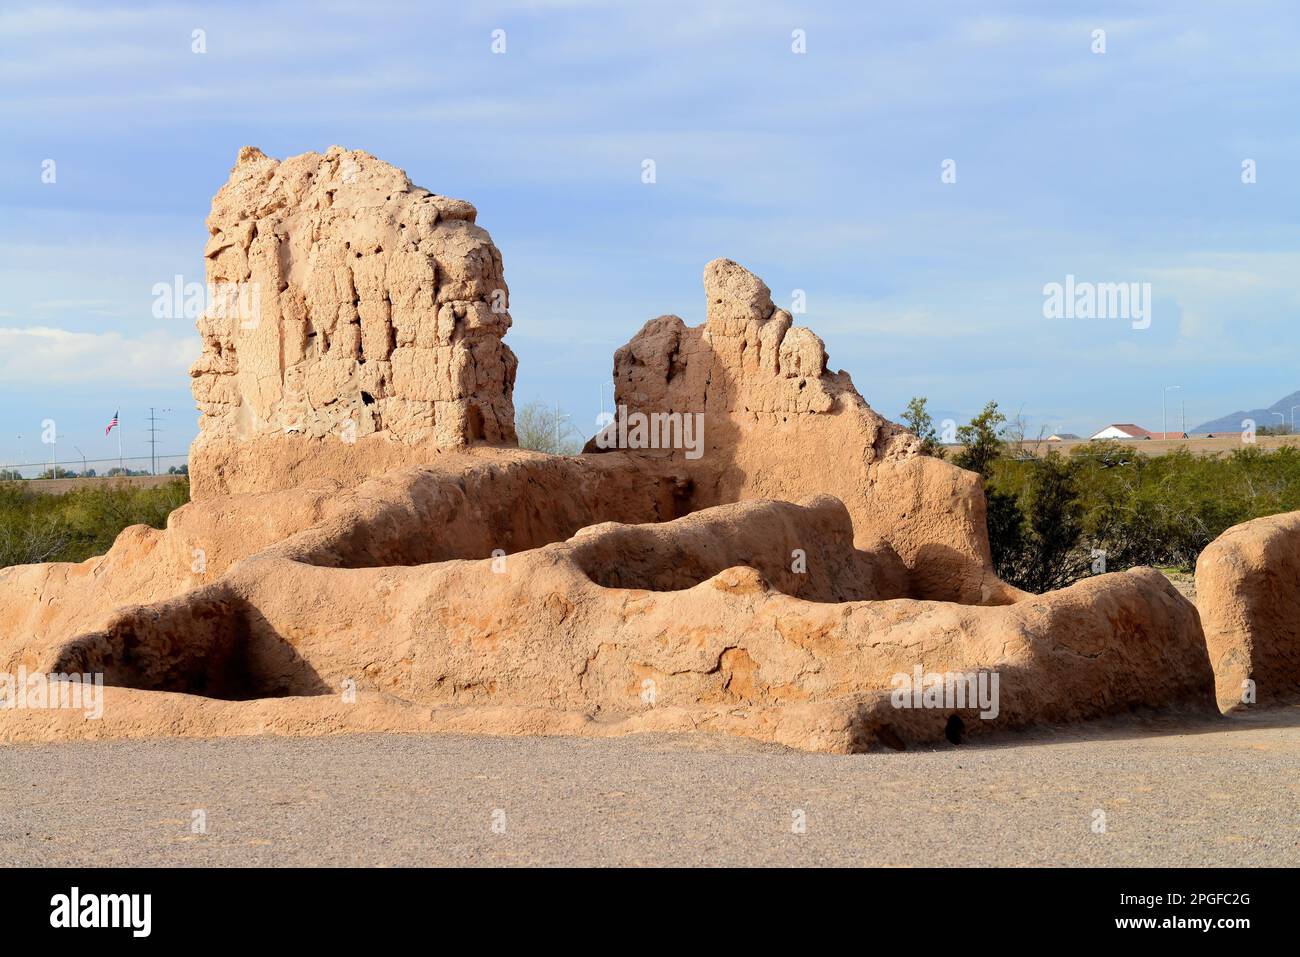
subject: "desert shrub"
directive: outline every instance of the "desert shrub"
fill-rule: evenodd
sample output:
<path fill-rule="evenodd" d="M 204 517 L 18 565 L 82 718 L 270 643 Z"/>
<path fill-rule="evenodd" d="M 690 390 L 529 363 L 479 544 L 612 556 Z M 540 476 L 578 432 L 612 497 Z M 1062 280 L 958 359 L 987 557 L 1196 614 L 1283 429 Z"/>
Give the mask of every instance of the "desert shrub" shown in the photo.
<path fill-rule="evenodd" d="M 1130 443 L 1098 442 L 1076 446 L 1068 457 L 1053 451 L 1042 457 L 1008 455 L 1003 433 L 1004 418 L 993 401 L 957 432 L 960 446 L 952 461 L 984 477 L 990 549 L 998 575 L 1012 584 L 1036 592 L 1062 587 L 1091 573 L 1093 548 L 1104 551 L 1107 571 L 1117 571 L 1141 565 L 1192 570 L 1201 551 L 1230 526 L 1258 517 L 1300 509 L 1300 449 L 1286 446 L 1269 452 L 1248 445 L 1228 455 L 1195 455 L 1185 449 L 1159 456 L 1146 456 Z"/>
<path fill-rule="evenodd" d="M 991 400 L 979 414 L 972 419 L 970 423 L 957 429 L 957 438 L 961 447 L 952 460 L 958 467 L 976 472 L 987 480 L 991 477 L 994 464 L 1003 454 L 1004 448 L 1001 436 L 1001 429 L 1006 420 L 1005 415 L 999 411 L 997 403 Z"/>
<path fill-rule="evenodd" d="M 582 450 L 578 434 L 563 411 L 546 405 L 540 401 L 532 401 L 516 409 L 515 424 L 518 444 L 522 448 L 558 455 L 574 455 Z"/>
<path fill-rule="evenodd" d="M 987 531 L 994 568 L 1003 579 L 1010 581 L 1017 576 L 1016 570 L 1024 550 L 1024 534 L 1025 520 L 1017 496 L 986 483 L 985 487 Z"/>
<path fill-rule="evenodd" d="M 902 424 L 921 440 L 923 454 L 939 458 L 946 458 L 946 451 L 940 443 L 940 438 L 934 426 L 933 420 L 927 409 L 927 400 L 923 397 L 913 397 L 902 415 Z"/>
<path fill-rule="evenodd" d="M 189 487 L 186 481 L 178 479 L 161 486 L 146 488 L 117 483 L 76 489 L 60 495 L 37 494 L 20 482 L 0 482 L 0 567 L 46 561 L 79 561 L 107 551 L 119 533 L 130 525 L 143 524 L 162 529 L 170 512 L 189 501 Z"/>

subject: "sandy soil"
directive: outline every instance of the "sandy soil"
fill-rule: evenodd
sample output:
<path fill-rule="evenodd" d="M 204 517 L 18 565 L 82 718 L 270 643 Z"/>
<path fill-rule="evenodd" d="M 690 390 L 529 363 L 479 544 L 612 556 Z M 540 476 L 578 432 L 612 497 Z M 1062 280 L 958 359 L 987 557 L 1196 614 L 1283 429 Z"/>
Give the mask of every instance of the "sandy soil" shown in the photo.
<path fill-rule="evenodd" d="M 610 740 L 381 735 L 310 739 L 269 738 L 16 746 L 0 749 L 0 842 L 9 865 L 963 865 L 1299 865 L 1300 861 L 1300 708 L 1287 708 L 1184 727 L 1114 725 L 1006 736 L 991 744 L 855 756 L 810 755 L 718 736 L 639 736 Z M 196 810 L 205 814 L 206 833 L 193 833 Z"/>
<path fill-rule="evenodd" d="M 1209 438 L 1191 438 L 1183 440 L 1150 440 L 1116 441 L 1117 447 L 1130 448 L 1145 455 L 1163 455 L 1179 449 L 1186 449 L 1195 454 L 1226 454 L 1237 449 L 1246 447 L 1240 435 Z M 1284 446 L 1300 447 L 1300 435 L 1281 436 L 1256 436 L 1254 447 L 1262 451 L 1271 451 Z M 1026 448 L 1042 456 L 1054 448 L 1067 456 L 1074 447 L 1087 444 L 1086 440 L 1026 443 Z"/>

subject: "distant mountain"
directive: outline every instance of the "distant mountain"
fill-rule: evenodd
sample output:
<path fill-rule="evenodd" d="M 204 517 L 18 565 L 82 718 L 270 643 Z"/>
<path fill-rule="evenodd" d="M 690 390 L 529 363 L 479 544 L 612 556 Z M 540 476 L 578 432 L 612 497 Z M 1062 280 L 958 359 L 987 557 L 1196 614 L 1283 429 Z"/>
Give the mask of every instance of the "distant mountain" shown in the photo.
<path fill-rule="evenodd" d="M 1281 413 L 1287 425 L 1291 425 L 1291 407 L 1300 405 L 1300 390 L 1281 399 L 1269 407 L 1235 412 L 1223 417 L 1206 422 L 1188 431 L 1190 435 L 1211 432 L 1241 432 L 1243 419 L 1253 419 L 1257 427 L 1280 425 L 1282 421 L 1275 413 Z M 1297 409 L 1297 425 L 1300 425 L 1300 409 Z"/>

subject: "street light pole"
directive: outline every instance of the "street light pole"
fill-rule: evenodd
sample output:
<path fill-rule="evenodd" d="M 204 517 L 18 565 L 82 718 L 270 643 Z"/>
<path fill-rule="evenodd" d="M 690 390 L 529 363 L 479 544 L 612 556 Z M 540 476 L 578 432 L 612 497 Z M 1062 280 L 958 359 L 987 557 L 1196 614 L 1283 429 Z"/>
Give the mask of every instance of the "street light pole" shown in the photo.
<path fill-rule="evenodd" d="M 617 420 L 616 392 L 617 388 L 616 383 L 612 380 L 600 383 L 600 389 L 601 411 L 600 416 L 597 420 L 597 426 L 598 430 L 602 431 L 607 428 L 609 424 Z M 611 404 L 612 408 L 609 421 L 605 420 L 604 388 L 609 385 L 611 392 Z"/>
<path fill-rule="evenodd" d="M 561 416 L 559 410 L 558 401 L 554 407 L 554 428 L 555 454 L 560 454 L 560 426 L 562 419 L 568 419 L 568 415 Z"/>
<path fill-rule="evenodd" d="M 1167 391 L 1180 389 L 1180 386 L 1175 385 L 1173 386 L 1165 386 L 1162 395 L 1162 439 L 1167 438 Z"/>

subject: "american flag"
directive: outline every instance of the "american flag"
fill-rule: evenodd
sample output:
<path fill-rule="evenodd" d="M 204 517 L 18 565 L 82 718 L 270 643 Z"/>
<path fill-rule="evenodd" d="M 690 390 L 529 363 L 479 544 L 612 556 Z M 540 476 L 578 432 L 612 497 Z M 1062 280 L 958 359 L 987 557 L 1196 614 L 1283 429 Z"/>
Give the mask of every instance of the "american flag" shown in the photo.
<path fill-rule="evenodd" d="M 116 411 L 111 421 L 106 428 L 105 433 L 106 437 L 110 433 L 112 429 L 118 425 L 118 414 Z"/>

